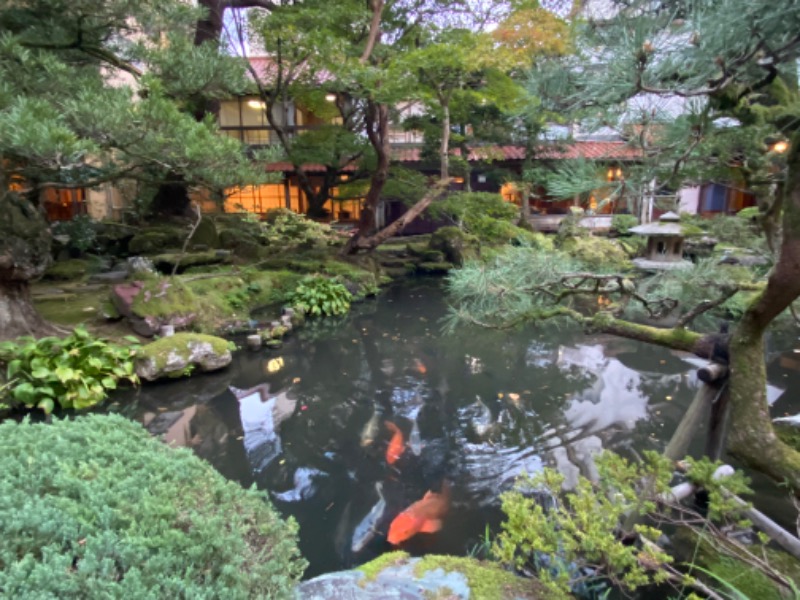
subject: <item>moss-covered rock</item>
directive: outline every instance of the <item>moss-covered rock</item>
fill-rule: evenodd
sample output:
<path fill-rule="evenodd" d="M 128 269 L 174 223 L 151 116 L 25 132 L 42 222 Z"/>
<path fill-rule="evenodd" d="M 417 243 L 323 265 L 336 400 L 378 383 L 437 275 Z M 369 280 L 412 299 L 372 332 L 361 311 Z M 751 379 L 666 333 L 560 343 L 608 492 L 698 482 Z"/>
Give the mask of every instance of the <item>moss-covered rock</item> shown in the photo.
<path fill-rule="evenodd" d="M 124 257 L 128 255 L 129 251 L 129 243 L 139 231 L 139 229 L 125 224 L 107 221 L 103 221 L 96 224 L 97 232 L 95 244 L 98 253 L 108 256 Z"/>
<path fill-rule="evenodd" d="M 426 600 L 433 598 L 484 600 L 497 600 L 516 599 L 523 600 L 544 599 L 549 597 L 537 580 L 520 578 L 496 565 L 465 557 L 441 556 L 430 555 L 423 558 L 411 558 L 407 553 L 398 551 L 385 554 L 355 570 L 328 574 L 303 583 L 296 589 L 296 597 L 305 600 L 336 600 L 346 598 L 380 599 L 385 598 L 404 598 L 408 600 Z"/>
<path fill-rule="evenodd" d="M 190 374 L 196 367 L 205 372 L 221 369 L 230 364 L 232 357 L 227 340 L 214 336 L 189 333 L 179 333 L 142 346 L 137 352 L 135 366 L 137 375 L 144 380 L 151 381 L 164 378 L 174 378 Z"/>
<path fill-rule="evenodd" d="M 203 252 L 191 252 L 181 255 L 180 252 L 160 254 L 151 257 L 152 262 L 157 269 L 164 273 L 171 273 L 177 261 L 179 261 L 179 272 L 191 267 L 228 263 L 231 261 L 231 255 L 225 251 L 210 250 Z"/>
<path fill-rule="evenodd" d="M 454 268 L 454 265 L 448 262 L 423 262 L 417 265 L 417 272 L 420 273 L 430 275 L 444 275 Z"/>
<path fill-rule="evenodd" d="M 213 220 L 209 218 L 203 218 L 198 225 L 193 234 L 190 240 L 190 245 L 195 246 L 199 245 L 211 249 L 219 248 L 220 243 L 219 236 Z"/>
<path fill-rule="evenodd" d="M 178 249 L 182 246 L 185 239 L 186 233 L 178 229 L 168 228 L 162 229 L 148 229 L 137 234 L 129 241 L 128 248 L 130 254 L 137 255 L 144 255 L 157 254 L 169 249 Z"/>
<path fill-rule="evenodd" d="M 48 267 L 43 276 L 43 279 L 54 281 L 67 281 L 80 280 L 86 277 L 89 271 L 89 264 L 87 260 L 81 259 L 70 259 L 55 262 Z"/>
<path fill-rule="evenodd" d="M 435 232 L 431 237 L 429 245 L 432 250 L 441 251 L 450 263 L 459 266 L 463 265 L 464 261 L 477 256 L 480 248 L 480 243 L 477 237 L 466 233 L 457 227 L 442 227 Z"/>

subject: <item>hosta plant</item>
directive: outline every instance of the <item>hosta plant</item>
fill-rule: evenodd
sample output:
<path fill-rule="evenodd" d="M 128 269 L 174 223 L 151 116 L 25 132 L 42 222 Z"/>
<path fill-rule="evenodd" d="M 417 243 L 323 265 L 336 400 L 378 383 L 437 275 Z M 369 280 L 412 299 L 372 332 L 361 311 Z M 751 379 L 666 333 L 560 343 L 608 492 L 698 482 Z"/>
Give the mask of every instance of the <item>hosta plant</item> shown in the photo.
<path fill-rule="evenodd" d="M 84 327 L 77 327 L 71 334 L 63 338 L 55 337 L 34 338 L 26 336 L 13 341 L 0 343 L 0 361 L 5 364 L 7 386 L 0 392 L 6 396 L 0 400 L 9 405 L 22 405 L 28 408 L 38 408 L 49 414 L 57 405 L 69 409 L 85 409 L 102 401 L 110 390 L 116 389 L 118 382 L 124 380 L 136 384 L 138 379 L 134 371 L 133 359 L 136 349 L 136 338 L 124 338 L 132 344 L 125 346 L 115 344 L 93 337 Z"/>
<path fill-rule="evenodd" d="M 311 316 L 342 315 L 349 311 L 352 295 L 343 284 L 331 279 L 318 275 L 311 275 L 302 279 L 291 295 L 291 303 Z"/>

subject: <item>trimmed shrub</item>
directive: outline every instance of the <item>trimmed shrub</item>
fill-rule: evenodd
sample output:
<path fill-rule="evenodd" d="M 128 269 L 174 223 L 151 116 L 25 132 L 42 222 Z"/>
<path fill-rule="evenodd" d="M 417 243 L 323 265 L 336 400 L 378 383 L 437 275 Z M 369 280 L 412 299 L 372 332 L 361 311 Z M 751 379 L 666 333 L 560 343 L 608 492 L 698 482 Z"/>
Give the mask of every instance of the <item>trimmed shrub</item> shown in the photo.
<path fill-rule="evenodd" d="M 629 235 L 629 230 L 633 227 L 637 226 L 639 223 L 638 219 L 634 215 L 628 214 L 614 214 L 612 217 L 611 228 L 611 232 L 619 236 L 625 236 Z"/>
<path fill-rule="evenodd" d="M 70 421 L 55 421 L 52 425 L 8 422 L 0 424 L 0 468 L 4 475 L 0 482 L 0 594 L 10 598 L 288 598 L 305 565 L 296 547 L 296 524 L 282 521 L 262 494 L 227 481 L 188 450 L 169 448 L 151 437 L 142 427 L 120 416 L 89 415 Z"/>

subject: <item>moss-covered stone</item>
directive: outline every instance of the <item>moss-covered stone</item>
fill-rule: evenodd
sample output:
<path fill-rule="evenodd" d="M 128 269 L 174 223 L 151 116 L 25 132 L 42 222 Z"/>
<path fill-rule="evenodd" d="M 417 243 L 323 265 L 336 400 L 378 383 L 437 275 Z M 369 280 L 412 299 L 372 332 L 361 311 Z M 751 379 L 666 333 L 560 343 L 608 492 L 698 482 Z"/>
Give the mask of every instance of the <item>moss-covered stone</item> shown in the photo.
<path fill-rule="evenodd" d="M 204 371 L 212 371 L 220 369 L 230 364 L 232 357 L 227 340 L 214 336 L 189 333 L 179 333 L 142 346 L 137 352 L 136 361 L 136 372 L 143 380 L 152 381 L 163 378 L 173 378 L 190 374 L 196 367 Z"/>
<path fill-rule="evenodd" d="M 416 266 L 419 273 L 430 275 L 442 275 L 447 274 L 450 270 L 454 268 L 454 265 L 448 262 L 423 262 Z"/>
<path fill-rule="evenodd" d="M 477 600 L 503 600 L 508 598 L 521 599 L 533 599 L 549 597 L 545 589 L 536 579 L 523 579 L 503 569 L 495 563 L 486 562 L 467 557 L 463 557 L 436 555 L 426 555 L 414 567 L 415 572 L 419 577 L 432 570 L 441 569 L 447 572 L 452 571 L 459 572 L 466 576 L 470 587 L 471 597 Z"/>
<path fill-rule="evenodd" d="M 155 255 L 151 259 L 155 267 L 162 272 L 167 273 L 171 273 L 177 261 L 179 261 L 179 269 L 182 271 L 190 267 L 194 267 L 202 265 L 210 265 L 224 263 L 229 263 L 231 259 L 231 255 L 227 253 L 221 253 L 213 250 L 202 252 L 191 252 L 183 255 L 179 252 Z"/>
<path fill-rule="evenodd" d="M 367 586 L 388 569 L 411 565 L 411 575 L 419 579 L 434 571 L 440 570 L 445 573 L 457 573 L 465 577 L 469 588 L 469 597 L 476 600 L 537 599 L 544 599 L 549 596 L 538 580 L 521 578 L 503 569 L 499 565 L 465 557 L 434 555 L 428 555 L 420 559 L 412 558 L 404 551 L 388 552 L 356 569 L 364 575 L 358 583 L 363 587 Z M 432 594 L 442 594 L 441 589 Z"/>
<path fill-rule="evenodd" d="M 81 259 L 70 259 L 54 262 L 45 272 L 42 279 L 54 281 L 66 281 L 81 280 L 85 278 L 89 271 L 89 264 L 87 260 Z"/>
<path fill-rule="evenodd" d="M 439 262 L 445 262 L 445 254 L 440 250 L 431 249 L 429 246 L 420 244 L 408 244 L 407 248 L 408 254 L 416 258 L 421 262 L 430 262 L 434 263 Z"/>
<path fill-rule="evenodd" d="M 176 229 L 166 228 L 164 229 L 149 229 L 136 234 L 130 241 L 128 245 L 128 251 L 134 255 L 144 255 L 157 254 L 168 249 L 178 249 L 182 246 L 186 233 L 180 231 Z"/>
<path fill-rule="evenodd" d="M 209 218 L 204 217 L 197 226 L 190 240 L 190 245 L 201 245 L 211 249 L 219 248 L 220 243 L 219 236 L 213 220 Z"/>
<path fill-rule="evenodd" d="M 409 553 L 402 551 L 394 551 L 385 553 L 369 562 L 359 566 L 356 570 L 364 574 L 363 582 L 366 583 L 375 579 L 379 573 L 388 567 L 406 563 L 410 557 Z"/>
<path fill-rule="evenodd" d="M 432 250 L 441 251 L 450 263 L 459 266 L 463 265 L 464 261 L 477 256 L 480 248 L 480 243 L 477 237 L 466 233 L 457 227 L 442 227 L 435 232 L 431 237 L 429 245 Z"/>

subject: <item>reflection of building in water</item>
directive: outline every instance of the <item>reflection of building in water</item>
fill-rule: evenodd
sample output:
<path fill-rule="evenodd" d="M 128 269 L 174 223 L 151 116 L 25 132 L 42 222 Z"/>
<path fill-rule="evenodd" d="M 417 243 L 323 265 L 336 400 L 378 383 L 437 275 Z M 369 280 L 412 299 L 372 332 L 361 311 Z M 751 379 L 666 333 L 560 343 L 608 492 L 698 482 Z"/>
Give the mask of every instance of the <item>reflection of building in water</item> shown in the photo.
<path fill-rule="evenodd" d="M 614 425 L 620 425 L 631 430 L 638 420 L 647 418 L 648 414 L 647 407 L 649 399 L 642 390 L 643 377 L 640 373 L 627 367 L 617 359 L 605 356 L 603 345 L 560 348 L 557 364 L 563 370 L 569 370 L 574 367 L 589 372 L 597 377 L 593 385 L 571 399 L 563 414 L 571 427 L 586 434 L 602 431 Z"/>
<path fill-rule="evenodd" d="M 245 390 L 230 387 L 239 402 L 240 415 L 244 434 L 244 447 L 252 468 L 256 473 L 264 470 L 282 451 L 281 441 L 278 433 L 279 425 L 294 412 L 298 400 L 288 398 L 287 393 L 283 392 L 275 395 L 270 398 L 268 392 L 269 388 L 268 384 L 260 384 L 252 388 Z"/>
<path fill-rule="evenodd" d="M 158 413 L 148 412 L 143 415 L 143 425 L 152 435 L 161 436 L 163 441 L 170 445 L 185 447 L 192 447 L 200 441 L 199 435 L 192 433 L 191 422 L 195 416 L 198 408 L 195 404 L 183 410 Z"/>

